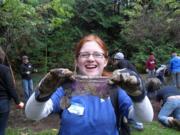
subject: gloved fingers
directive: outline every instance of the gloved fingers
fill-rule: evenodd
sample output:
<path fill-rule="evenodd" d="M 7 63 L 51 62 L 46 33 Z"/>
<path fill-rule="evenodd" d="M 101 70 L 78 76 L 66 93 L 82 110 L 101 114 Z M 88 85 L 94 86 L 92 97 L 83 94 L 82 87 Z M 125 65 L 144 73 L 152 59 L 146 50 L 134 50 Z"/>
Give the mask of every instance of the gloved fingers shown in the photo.
<path fill-rule="evenodd" d="M 59 78 L 64 77 L 71 77 L 73 74 L 73 72 L 66 68 L 56 68 L 51 70 L 50 69 L 50 74 L 56 77 L 61 77 Z"/>
<path fill-rule="evenodd" d="M 74 75 L 72 75 L 68 78 L 72 81 L 76 81 L 74 80 L 76 79 Z"/>
<path fill-rule="evenodd" d="M 121 70 L 115 70 L 113 73 L 111 80 L 114 81 L 121 82 L 125 82 L 135 84 L 139 81 L 138 80 L 136 76 L 132 75 L 128 72 L 121 72 Z"/>
<path fill-rule="evenodd" d="M 130 74 L 126 72 L 127 73 L 123 73 L 119 72 L 122 70 L 115 70 L 112 75 L 112 76 L 109 81 L 109 84 L 119 83 L 122 82 L 126 82 L 129 78 Z"/>
<path fill-rule="evenodd" d="M 40 81 L 38 85 L 39 86 L 43 83 L 45 83 L 49 81 L 50 81 L 51 77 L 50 73 L 47 73 Z"/>
<path fill-rule="evenodd" d="M 115 70 L 112 75 L 111 80 L 114 81 L 120 81 L 120 72 L 117 70 Z"/>
<path fill-rule="evenodd" d="M 114 83 L 115 82 L 111 79 L 109 79 L 108 82 L 109 85 L 113 85 Z"/>
<path fill-rule="evenodd" d="M 125 81 L 131 84 L 138 84 L 138 80 L 136 76 L 129 76 L 129 78 Z"/>
<path fill-rule="evenodd" d="M 120 80 L 119 81 L 127 82 L 129 80 L 130 82 L 131 78 L 130 80 L 130 74 L 128 73 L 121 73 L 120 76 Z"/>
<path fill-rule="evenodd" d="M 59 79 L 55 77 L 53 77 L 50 73 L 50 72 L 46 74 L 41 80 L 38 85 L 38 88 L 41 93 L 42 94 L 43 93 L 47 93 L 45 92 L 52 91 L 56 86 L 57 88 L 57 86 L 59 83 Z"/>

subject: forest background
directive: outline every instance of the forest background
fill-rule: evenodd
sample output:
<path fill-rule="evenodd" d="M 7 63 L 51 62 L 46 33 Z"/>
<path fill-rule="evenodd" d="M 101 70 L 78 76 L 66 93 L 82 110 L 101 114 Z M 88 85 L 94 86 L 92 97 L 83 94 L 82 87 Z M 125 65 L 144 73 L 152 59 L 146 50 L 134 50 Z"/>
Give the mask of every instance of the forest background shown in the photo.
<path fill-rule="evenodd" d="M 92 33 L 99 35 L 104 40 L 108 47 L 110 52 L 111 57 L 116 51 L 122 51 L 125 55 L 125 57 L 133 62 L 141 73 L 145 72 L 145 62 L 151 52 L 153 52 L 157 60 L 158 65 L 167 63 L 170 58 L 171 53 L 175 51 L 180 54 L 180 0 L 0 0 L 0 44 L 4 49 L 8 57 L 10 63 L 14 71 L 18 73 L 21 60 L 21 55 L 27 55 L 30 57 L 30 61 L 35 65 L 39 72 L 45 73 L 50 69 L 60 67 L 68 68 L 72 70 L 74 69 L 74 47 L 78 40 L 85 35 Z"/>

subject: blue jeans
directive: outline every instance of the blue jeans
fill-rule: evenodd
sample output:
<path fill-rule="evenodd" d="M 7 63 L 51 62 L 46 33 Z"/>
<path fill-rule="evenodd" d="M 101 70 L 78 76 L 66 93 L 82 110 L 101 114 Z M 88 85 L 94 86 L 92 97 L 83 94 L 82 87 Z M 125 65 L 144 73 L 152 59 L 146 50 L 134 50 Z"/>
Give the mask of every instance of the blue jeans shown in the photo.
<path fill-rule="evenodd" d="M 180 72 L 174 72 L 176 73 L 172 73 L 172 81 L 173 85 L 180 89 Z"/>
<path fill-rule="evenodd" d="M 28 80 L 24 79 L 22 80 L 22 84 L 24 92 L 24 96 L 25 104 L 31 95 L 33 91 L 33 83 L 32 79 Z"/>
<path fill-rule="evenodd" d="M 155 69 L 153 70 L 148 70 L 148 77 L 151 77 L 149 78 L 154 77 L 155 77 Z"/>
<path fill-rule="evenodd" d="M 10 108 L 10 101 L 7 99 L 2 99 L 4 100 L 0 100 L 0 135 L 5 135 L 5 130 L 7 126 L 8 119 Z"/>
<path fill-rule="evenodd" d="M 180 120 L 180 99 L 168 99 L 164 104 L 161 109 L 158 115 L 158 118 L 160 122 L 163 122 L 161 123 L 167 126 L 169 126 L 168 117 L 173 117 Z"/>

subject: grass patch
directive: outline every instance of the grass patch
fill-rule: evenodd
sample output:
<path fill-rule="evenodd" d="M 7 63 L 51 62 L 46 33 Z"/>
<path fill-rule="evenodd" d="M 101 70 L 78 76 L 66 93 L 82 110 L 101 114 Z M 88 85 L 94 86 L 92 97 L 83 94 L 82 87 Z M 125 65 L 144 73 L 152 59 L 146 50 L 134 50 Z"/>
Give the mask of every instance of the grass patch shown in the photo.
<path fill-rule="evenodd" d="M 132 135 L 180 135 L 180 132 L 174 129 L 168 128 L 163 126 L 159 123 L 156 121 L 154 121 L 150 123 L 145 123 L 144 126 L 144 130 L 142 131 L 134 131 L 133 130 Z"/>
<path fill-rule="evenodd" d="M 168 128 L 167 128 L 163 126 L 159 123 L 156 121 L 151 122 L 153 123 L 145 123 L 144 126 L 144 130 L 142 131 L 137 131 L 133 130 L 132 133 L 132 135 L 179 135 L 180 133 L 180 132 L 174 129 Z M 22 129 L 16 129 L 8 128 L 6 134 L 7 135 L 57 135 L 58 131 L 57 129 L 46 130 L 39 132 L 34 132 L 31 130 L 26 128 Z"/>
<path fill-rule="evenodd" d="M 6 131 L 6 135 L 57 135 L 58 131 L 57 129 L 46 130 L 39 132 L 34 132 L 31 130 L 26 128 L 20 129 L 16 129 L 8 128 Z"/>

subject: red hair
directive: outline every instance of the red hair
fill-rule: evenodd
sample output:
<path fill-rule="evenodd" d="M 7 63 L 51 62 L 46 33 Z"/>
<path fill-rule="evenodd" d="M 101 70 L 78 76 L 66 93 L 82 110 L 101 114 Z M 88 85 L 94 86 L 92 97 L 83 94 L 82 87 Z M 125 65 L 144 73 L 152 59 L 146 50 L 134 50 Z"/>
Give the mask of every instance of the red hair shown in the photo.
<path fill-rule="evenodd" d="M 108 50 L 106 45 L 102 39 L 96 35 L 91 34 L 89 35 L 88 35 L 84 37 L 76 44 L 75 53 L 75 57 L 78 58 L 79 54 L 80 51 L 83 45 L 87 42 L 91 41 L 95 41 L 101 48 L 104 52 L 105 59 L 106 58 L 108 58 Z"/>

